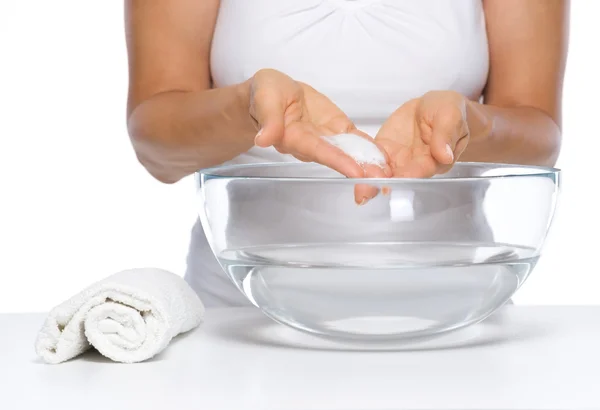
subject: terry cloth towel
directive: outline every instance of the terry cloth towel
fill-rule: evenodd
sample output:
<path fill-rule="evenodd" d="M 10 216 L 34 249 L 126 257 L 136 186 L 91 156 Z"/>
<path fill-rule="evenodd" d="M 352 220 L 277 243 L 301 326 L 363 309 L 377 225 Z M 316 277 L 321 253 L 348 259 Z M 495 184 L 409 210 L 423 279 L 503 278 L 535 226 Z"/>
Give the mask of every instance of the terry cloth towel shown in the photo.
<path fill-rule="evenodd" d="M 38 335 L 35 344 L 36 353 L 47 363 L 57 364 L 73 358 L 93 347 L 106 357 L 116 362 L 131 363 L 144 361 L 154 356 L 167 347 L 173 337 L 193 329 L 201 323 L 204 317 L 205 307 L 197 295 L 181 277 L 165 270 L 153 268 L 141 268 L 120 271 L 92 285 L 51 310 Z"/>

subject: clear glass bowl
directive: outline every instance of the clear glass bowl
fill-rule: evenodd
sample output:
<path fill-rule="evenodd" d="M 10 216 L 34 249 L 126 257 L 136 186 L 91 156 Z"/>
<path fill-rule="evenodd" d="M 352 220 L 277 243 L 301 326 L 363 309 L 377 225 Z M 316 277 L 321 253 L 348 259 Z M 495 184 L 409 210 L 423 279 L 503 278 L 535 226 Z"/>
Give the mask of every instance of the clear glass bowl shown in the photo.
<path fill-rule="evenodd" d="M 537 262 L 555 211 L 559 187 L 559 169 L 484 163 L 458 163 L 449 173 L 428 179 L 348 179 L 316 163 L 284 163 L 223 166 L 199 172 L 197 176 L 201 221 L 212 250 L 229 278 L 248 300 L 274 321 L 319 336 L 337 339 L 367 341 L 397 341 L 430 338 L 482 321 L 507 302 L 525 281 Z M 373 199 L 360 207 L 353 198 L 356 184 L 368 184 L 381 192 Z"/>

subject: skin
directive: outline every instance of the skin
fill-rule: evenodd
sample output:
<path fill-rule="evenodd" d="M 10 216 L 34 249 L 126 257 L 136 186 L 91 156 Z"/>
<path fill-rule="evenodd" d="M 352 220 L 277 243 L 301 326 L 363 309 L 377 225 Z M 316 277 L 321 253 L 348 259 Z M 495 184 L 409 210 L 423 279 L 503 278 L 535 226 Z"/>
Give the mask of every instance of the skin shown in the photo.
<path fill-rule="evenodd" d="M 395 177 L 427 177 L 448 171 L 456 161 L 478 161 L 548 166 L 554 166 L 559 155 L 561 140 L 561 106 L 563 82 L 567 53 L 568 36 L 569 2 L 561 0 L 484 0 L 483 4 L 486 16 L 490 51 L 490 73 L 484 95 L 484 104 L 471 100 L 453 91 L 432 91 L 417 99 L 409 101 L 395 111 L 378 132 L 376 140 L 387 152 L 391 159 L 390 163 Z"/>
<path fill-rule="evenodd" d="M 374 140 L 386 155 L 389 165 L 385 170 L 377 167 L 362 168 L 339 150 L 323 142 L 318 136 L 349 132 L 368 138 L 326 97 L 311 87 L 274 70 L 261 70 L 245 82 L 228 87 L 211 89 L 209 52 L 219 6 L 219 0 L 126 0 L 125 13 L 130 83 L 127 114 L 129 134 L 138 159 L 151 175 L 164 183 L 173 183 L 199 169 L 217 165 L 247 151 L 254 145 L 265 147 L 272 146 L 303 161 L 314 161 L 334 169 L 348 177 L 426 177 L 445 172 L 457 161 L 483 161 L 553 166 L 557 160 L 561 139 L 561 101 L 568 40 L 569 1 L 563 0 L 483 0 L 490 47 L 490 72 L 482 103 L 472 101 L 453 91 L 432 91 L 399 107 L 385 123 Z M 363 203 L 378 193 L 376 189 L 360 185 L 355 191 L 357 203 Z"/>
<path fill-rule="evenodd" d="M 257 145 L 262 147 L 273 146 L 281 153 L 288 153 L 303 161 L 313 161 L 327 166 L 348 177 L 390 177 L 392 170 L 374 166 L 363 168 L 337 148 L 323 141 L 320 136 L 351 132 L 371 140 L 369 136 L 359 131 L 343 112 L 326 97 L 306 84 L 295 81 L 287 75 L 271 69 L 262 69 L 244 83 L 212 90 L 209 66 L 209 52 L 219 5 L 218 0 L 127 0 L 125 4 L 126 34 L 129 64 L 129 85 L 127 115 L 129 134 L 138 159 L 151 175 L 164 183 L 174 183 L 199 169 L 214 166 L 231 159 Z M 372 195 L 374 189 L 365 189 Z"/>

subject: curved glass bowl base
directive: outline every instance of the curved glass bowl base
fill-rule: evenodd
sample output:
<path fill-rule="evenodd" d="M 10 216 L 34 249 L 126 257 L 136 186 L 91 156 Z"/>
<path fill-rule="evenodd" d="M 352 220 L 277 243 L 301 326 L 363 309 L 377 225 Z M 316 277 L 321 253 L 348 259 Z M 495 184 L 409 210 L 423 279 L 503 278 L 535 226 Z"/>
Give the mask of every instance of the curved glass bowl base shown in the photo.
<path fill-rule="evenodd" d="M 386 243 L 347 243 L 251 247 L 222 253 L 218 259 L 241 292 L 267 316 L 277 322 L 320 337 L 350 341 L 367 342 L 414 341 L 437 337 L 481 321 L 490 315 L 509 300 L 531 272 L 538 258 L 532 249 L 497 244 L 465 243 Z"/>

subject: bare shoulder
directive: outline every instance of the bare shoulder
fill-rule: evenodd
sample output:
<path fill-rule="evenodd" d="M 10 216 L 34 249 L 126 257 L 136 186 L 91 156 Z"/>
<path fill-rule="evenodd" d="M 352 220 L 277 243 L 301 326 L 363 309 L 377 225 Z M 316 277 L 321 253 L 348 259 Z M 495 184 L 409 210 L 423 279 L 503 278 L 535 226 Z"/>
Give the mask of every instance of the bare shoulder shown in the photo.
<path fill-rule="evenodd" d="M 220 0 L 125 0 L 125 24 L 129 71 L 128 113 L 141 102 L 156 94 L 168 91 L 195 91 L 210 87 L 210 67 L 209 63 L 210 47 L 220 4 Z"/>
<path fill-rule="evenodd" d="M 570 1 L 563 0 L 483 0 L 490 48 L 490 75 L 485 97 L 487 103 L 507 106 L 512 105 L 524 105 L 534 107 L 547 112 L 556 122 L 560 123 L 561 96 L 567 55 L 569 28 L 569 17 Z"/>

